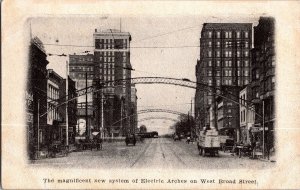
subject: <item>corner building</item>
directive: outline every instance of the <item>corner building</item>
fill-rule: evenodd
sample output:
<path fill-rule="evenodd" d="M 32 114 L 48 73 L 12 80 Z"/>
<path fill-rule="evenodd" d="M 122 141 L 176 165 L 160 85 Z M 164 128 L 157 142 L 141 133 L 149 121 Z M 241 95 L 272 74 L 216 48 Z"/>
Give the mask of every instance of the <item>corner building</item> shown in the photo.
<path fill-rule="evenodd" d="M 94 42 L 95 46 L 94 55 L 94 84 L 96 88 L 101 88 L 100 84 L 104 84 L 104 89 L 96 93 L 94 101 L 96 106 L 95 113 L 95 118 L 97 129 L 101 129 L 102 123 L 103 121 L 104 133 L 105 136 L 122 136 L 129 133 L 130 123 L 130 119 L 123 119 L 121 122 L 121 118 L 124 118 L 130 115 L 131 89 L 131 81 L 112 82 L 115 81 L 131 78 L 130 49 L 130 45 L 131 37 L 130 33 L 112 29 L 101 31 L 95 29 L 94 36 Z M 100 103 L 102 99 L 103 103 Z"/>
<path fill-rule="evenodd" d="M 196 124 L 199 130 L 210 126 L 210 108 L 213 102 L 213 93 L 207 89 L 215 87 L 217 95 L 219 93 L 226 95 L 222 89 L 231 89 L 235 92 L 240 88 L 250 82 L 250 50 L 252 42 L 252 23 L 205 23 L 202 28 L 200 42 L 200 60 L 197 61 L 196 70 L 196 75 L 197 83 L 202 83 L 203 85 L 197 84 L 197 87 L 195 97 L 195 112 Z M 229 118 L 225 113 L 238 113 L 239 106 L 232 105 L 229 103 L 223 113 L 222 117 Z M 232 124 L 239 124 L 238 116 L 237 118 L 231 118 L 238 121 L 228 121 L 226 125 L 229 128 L 237 129 L 239 127 Z M 238 93 L 234 93 L 236 100 L 238 97 Z M 219 125 L 219 127 L 223 127 L 223 125 Z M 216 107 L 216 101 L 214 101 Z"/>

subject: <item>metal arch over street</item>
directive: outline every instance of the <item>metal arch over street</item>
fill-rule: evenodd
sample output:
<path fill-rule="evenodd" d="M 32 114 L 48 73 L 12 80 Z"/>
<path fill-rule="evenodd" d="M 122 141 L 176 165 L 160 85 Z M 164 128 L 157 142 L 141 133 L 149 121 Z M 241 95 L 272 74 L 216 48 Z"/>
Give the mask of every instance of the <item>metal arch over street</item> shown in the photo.
<path fill-rule="evenodd" d="M 165 113 L 169 113 L 177 115 L 187 115 L 187 114 L 180 112 L 172 110 L 164 109 L 144 109 L 146 110 L 141 110 L 139 111 L 135 114 L 134 114 L 124 117 L 121 119 L 117 121 L 110 125 L 112 126 L 118 123 L 118 122 L 122 122 L 121 121 L 131 117 L 139 114 L 152 113 L 161 112 Z"/>
<path fill-rule="evenodd" d="M 204 87 L 199 90 L 206 91 L 211 92 L 211 93 L 228 100 L 236 104 L 240 105 L 245 106 L 238 101 L 244 99 L 238 98 L 238 100 L 234 100 L 225 96 L 221 94 L 215 93 L 212 91 L 213 87 L 203 83 L 198 83 L 185 78 L 179 79 L 181 78 L 159 77 L 138 77 L 134 78 L 122 79 L 112 81 L 108 81 L 97 84 L 101 87 L 96 88 L 95 86 L 92 86 L 78 90 L 76 92 L 76 97 L 73 97 L 51 109 L 47 110 L 48 111 L 40 115 L 41 118 L 49 112 L 67 103 L 68 102 L 73 100 L 80 96 L 82 96 L 91 93 L 97 93 L 102 91 L 102 89 L 109 88 L 110 88 L 121 85 L 125 83 L 136 84 L 166 84 L 185 87 L 195 89 L 197 89 L 197 85 L 200 85 Z M 215 87 L 216 89 L 221 91 L 221 88 Z M 262 116 L 258 114 L 256 112 L 254 113 L 260 117 L 262 117 Z M 61 99 L 69 98 L 67 96 L 62 98 Z M 227 94 L 231 94 L 232 95 L 231 93 L 226 91 Z M 59 101 L 60 99 L 56 100 L 52 100 L 55 101 Z M 246 108 L 251 110 L 253 110 L 250 108 Z M 243 101 L 250 102 L 246 100 L 245 100 Z M 50 103 L 52 102 L 51 100 Z"/>
<path fill-rule="evenodd" d="M 166 117 L 145 117 L 147 118 L 142 118 L 139 120 L 137 121 L 140 122 L 141 122 L 149 120 L 168 120 L 176 122 L 180 120 L 172 118 Z"/>

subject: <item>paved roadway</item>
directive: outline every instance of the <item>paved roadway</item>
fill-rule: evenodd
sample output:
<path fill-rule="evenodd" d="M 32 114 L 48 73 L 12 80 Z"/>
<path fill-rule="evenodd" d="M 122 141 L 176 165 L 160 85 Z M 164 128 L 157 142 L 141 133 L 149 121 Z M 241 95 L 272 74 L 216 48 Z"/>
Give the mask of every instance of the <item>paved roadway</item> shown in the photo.
<path fill-rule="evenodd" d="M 219 157 L 200 156 L 197 149 L 196 144 L 187 144 L 184 140 L 175 142 L 171 139 L 165 138 L 158 138 L 154 139 L 146 139 L 143 143 L 139 142 L 134 146 L 126 146 L 124 142 L 104 143 L 103 150 L 99 151 L 94 150 L 92 151 L 88 150 L 79 152 L 72 152 L 67 157 L 51 158 L 33 161 L 32 165 L 36 166 L 71 167 L 78 168 L 82 167 L 87 168 L 159 168 L 198 169 L 217 169 L 240 168 L 250 168 L 263 169 L 272 167 L 275 163 L 258 160 L 252 160 L 246 157 L 240 158 L 229 153 L 225 153 L 221 152 Z"/>

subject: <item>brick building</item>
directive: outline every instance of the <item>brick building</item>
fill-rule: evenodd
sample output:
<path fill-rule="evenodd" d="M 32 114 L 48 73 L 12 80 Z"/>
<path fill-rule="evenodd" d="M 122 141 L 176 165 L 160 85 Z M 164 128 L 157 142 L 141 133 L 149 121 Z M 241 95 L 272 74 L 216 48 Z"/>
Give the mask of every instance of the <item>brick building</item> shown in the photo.
<path fill-rule="evenodd" d="M 252 75 L 251 88 L 251 100 L 255 107 L 255 112 L 262 116 L 263 114 L 263 101 L 264 103 L 265 126 L 266 128 L 265 139 L 270 148 L 274 147 L 274 133 L 275 111 L 274 103 L 275 80 L 275 67 L 276 63 L 275 58 L 274 31 L 274 18 L 266 17 L 260 17 L 258 25 L 254 27 L 254 47 L 252 50 L 252 67 L 251 71 Z M 262 117 L 256 116 L 255 119 L 255 127 L 253 131 L 261 131 L 256 133 L 252 136 L 258 141 L 262 141 Z"/>
<path fill-rule="evenodd" d="M 29 158 L 32 159 L 36 156 L 36 152 L 37 148 L 42 149 L 46 146 L 46 139 L 47 117 L 45 116 L 38 119 L 38 115 L 47 112 L 47 70 L 46 68 L 48 64 L 47 55 L 42 43 L 39 38 L 36 37 L 31 40 L 29 50 L 29 59 L 26 94 L 25 92 L 27 120 L 27 130 L 28 148 Z"/>
<path fill-rule="evenodd" d="M 96 88 L 100 88 L 99 84 L 105 83 L 105 89 L 95 94 L 94 103 L 95 101 L 96 128 L 100 130 L 102 123 L 102 115 L 104 115 L 103 123 L 104 129 L 104 134 L 107 136 L 111 136 L 113 132 L 117 135 L 127 135 L 131 120 L 127 119 L 120 121 L 120 119 L 130 115 L 131 90 L 131 85 L 129 81 L 114 83 L 111 81 L 127 79 L 131 77 L 130 50 L 130 44 L 131 38 L 130 33 L 111 29 L 103 31 L 100 31 L 96 29 L 94 33 L 94 41 L 95 45 L 94 56 L 94 61 L 95 65 L 94 70 L 94 83 Z M 103 101 L 103 114 L 101 114 L 102 107 L 101 98 Z"/>
<path fill-rule="evenodd" d="M 197 85 L 195 97 L 195 112 L 196 124 L 199 130 L 210 126 L 210 120 L 217 117 L 217 107 L 214 94 L 222 93 L 220 90 L 221 86 L 238 88 L 248 84 L 250 81 L 250 50 L 252 42 L 252 23 L 205 23 L 202 28 L 200 42 L 200 60 L 197 61 L 196 70 L 196 75 L 197 83 L 200 83 L 204 85 Z M 209 109 L 213 107 L 214 117 L 210 118 Z M 238 100 L 238 92 L 234 98 Z M 214 120 L 214 125 L 215 127 L 218 121 Z M 239 126 L 233 126 L 233 128 L 237 128 Z"/>
<path fill-rule="evenodd" d="M 94 71 L 94 54 L 80 55 L 72 54 L 74 55 L 69 55 L 69 75 L 72 80 L 75 81 L 75 86 L 77 90 L 84 89 L 93 85 Z M 92 127 L 94 124 L 94 116 L 93 111 L 94 113 L 93 104 L 93 94 L 91 93 L 86 94 L 88 95 L 79 96 L 77 102 L 77 109 L 78 127 L 81 126 L 83 127 L 79 129 L 77 129 L 80 134 L 86 132 L 87 126 Z M 86 106 L 87 104 L 87 108 L 86 110 Z M 91 133 L 89 130 L 89 134 Z"/>

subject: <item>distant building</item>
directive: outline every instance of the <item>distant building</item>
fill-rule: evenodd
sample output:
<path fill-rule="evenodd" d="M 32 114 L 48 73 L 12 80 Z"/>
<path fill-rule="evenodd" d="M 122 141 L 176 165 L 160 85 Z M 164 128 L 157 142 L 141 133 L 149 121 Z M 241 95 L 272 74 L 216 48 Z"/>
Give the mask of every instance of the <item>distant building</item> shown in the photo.
<path fill-rule="evenodd" d="M 237 99 L 235 98 L 239 96 L 239 91 L 240 87 L 228 86 L 223 86 L 221 87 L 222 95 L 228 98 L 224 98 L 220 96 L 219 95 L 216 99 L 217 105 L 217 119 L 218 129 L 220 132 L 220 134 L 228 135 L 236 140 L 240 139 L 240 133 L 239 112 L 239 106 L 238 104 L 231 101 L 230 99 Z M 224 93 L 224 92 L 228 92 L 229 93 Z"/>
<path fill-rule="evenodd" d="M 91 86 L 93 85 L 94 71 L 94 54 L 80 55 L 72 54 L 74 55 L 69 55 L 69 75 L 72 80 L 75 81 L 75 85 L 77 90 L 81 90 Z M 81 129 L 81 133 L 86 130 L 86 121 L 87 119 L 87 124 L 90 128 L 94 125 L 94 121 L 93 98 L 93 93 L 88 93 L 87 95 L 79 96 L 77 102 L 78 106 L 77 110 L 78 126 L 84 126 L 84 129 Z M 91 131 L 89 131 L 89 134 L 91 134 Z M 86 105 L 88 106 L 86 110 Z"/>
<path fill-rule="evenodd" d="M 36 37 L 31 40 L 29 50 L 29 59 L 26 94 L 25 92 L 26 107 L 27 133 L 29 158 L 32 159 L 36 156 L 36 152 L 39 145 L 39 150 L 45 149 L 47 144 L 47 136 L 46 132 L 47 128 L 47 116 L 41 117 L 38 120 L 38 116 L 44 113 L 46 113 L 47 109 L 47 70 L 46 68 L 48 63 L 47 59 L 47 55 L 42 42 Z"/>
<path fill-rule="evenodd" d="M 254 127 L 254 117 L 255 115 L 254 108 L 251 103 L 250 101 L 251 95 L 251 90 L 250 85 L 248 85 L 240 91 L 239 98 L 240 96 L 240 104 L 239 108 L 240 112 L 240 122 L 241 138 L 240 138 L 244 144 L 250 144 L 252 140 L 251 134 L 250 132 L 252 127 Z"/>
<path fill-rule="evenodd" d="M 112 81 L 126 79 L 131 77 L 130 50 L 130 44 L 131 38 L 130 33 L 112 29 L 103 31 L 100 31 L 96 29 L 94 33 L 94 45 L 95 43 L 94 58 L 95 67 L 94 74 L 94 84 L 97 89 L 101 89 L 100 84 L 105 84 L 105 89 L 96 93 L 95 102 L 96 106 L 95 113 L 96 128 L 100 129 L 102 125 L 101 103 L 101 99 L 105 99 L 103 104 L 104 116 L 103 122 L 104 129 L 104 133 L 106 136 L 110 136 L 114 133 L 118 133 L 118 135 L 124 135 L 129 132 L 130 120 L 128 119 L 120 120 L 130 115 L 131 89 L 130 81 L 127 81 L 115 83 Z"/>
<path fill-rule="evenodd" d="M 75 137 L 78 132 L 76 127 L 77 123 L 77 100 L 76 98 L 67 102 L 68 108 L 68 133 L 69 145 L 71 145 L 75 143 Z M 69 99 L 76 97 L 76 83 L 69 76 L 68 81 L 68 96 L 66 99 L 66 79 L 63 79 L 63 80 L 60 87 L 60 103 L 62 103 Z M 61 106 L 60 107 L 59 111 L 62 119 L 62 123 L 60 123 L 61 133 L 62 140 L 65 142 L 66 136 L 66 104 L 65 104 Z"/>
<path fill-rule="evenodd" d="M 252 67 L 251 71 L 252 75 L 251 88 L 251 101 L 254 105 L 256 113 L 260 115 L 260 118 L 257 114 L 255 117 L 255 128 L 253 128 L 253 131 L 259 131 L 252 135 L 256 141 L 262 142 L 263 137 L 262 134 L 263 126 L 262 122 L 263 108 L 263 103 L 264 101 L 265 119 L 265 126 L 266 132 L 265 139 L 269 147 L 268 148 L 274 147 L 274 139 L 275 107 L 274 97 L 275 85 L 275 67 L 276 63 L 275 56 L 274 28 L 275 18 L 267 17 L 260 17 L 258 25 L 254 27 L 254 47 L 252 50 Z"/>

